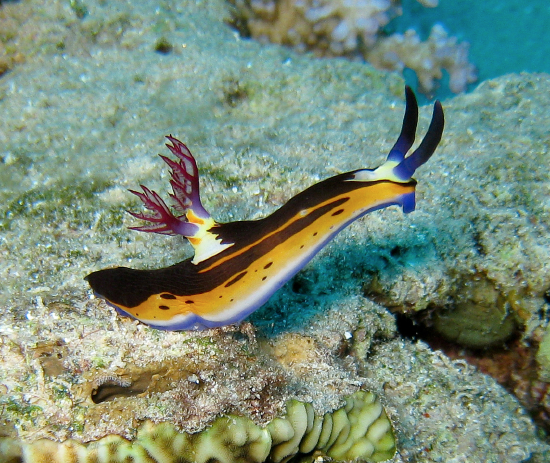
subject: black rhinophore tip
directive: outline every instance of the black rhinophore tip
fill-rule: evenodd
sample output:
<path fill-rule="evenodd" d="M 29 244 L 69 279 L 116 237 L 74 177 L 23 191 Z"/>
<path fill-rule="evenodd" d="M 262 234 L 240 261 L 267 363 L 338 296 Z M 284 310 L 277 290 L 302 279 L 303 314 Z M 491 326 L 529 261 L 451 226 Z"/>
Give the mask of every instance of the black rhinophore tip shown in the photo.
<path fill-rule="evenodd" d="M 390 152 L 387 159 L 388 161 L 401 162 L 404 158 L 406 154 L 413 144 L 415 139 L 415 134 L 418 121 L 418 106 L 416 98 L 412 89 L 408 86 L 405 87 L 406 104 L 406 108 L 401 132 L 396 142 Z"/>
<path fill-rule="evenodd" d="M 394 174 L 399 178 L 403 180 L 410 179 L 417 168 L 427 162 L 434 152 L 441 140 L 444 127 L 444 114 L 442 106 L 440 102 L 436 100 L 434 107 L 431 123 L 425 136 L 421 143 L 416 150 L 393 169 Z"/>

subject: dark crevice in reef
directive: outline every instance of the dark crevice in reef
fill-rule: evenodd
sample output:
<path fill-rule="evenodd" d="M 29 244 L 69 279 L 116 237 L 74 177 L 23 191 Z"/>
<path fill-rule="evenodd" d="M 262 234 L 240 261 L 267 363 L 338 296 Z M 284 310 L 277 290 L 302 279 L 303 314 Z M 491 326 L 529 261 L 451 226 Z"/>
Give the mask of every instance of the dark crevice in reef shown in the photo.
<path fill-rule="evenodd" d="M 398 314 L 394 314 L 396 318 L 396 324 L 398 332 L 405 338 L 415 340 L 419 339 L 424 340 L 428 335 L 429 329 L 423 324 L 411 317 L 400 313 L 396 313 Z"/>
<path fill-rule="evenodd" d="M 116 377 L 106 377 L 98 381 L 97 387 L 92 390 L 91 397 L 92 401 L 96 404 L 113 400 L 118 397 L 129 397 L 138 395 L 144 393 L 148 388 L 152 378 L 152 374 L 144 374 L 137 380 L 133 382 L 131 381 Z"/>

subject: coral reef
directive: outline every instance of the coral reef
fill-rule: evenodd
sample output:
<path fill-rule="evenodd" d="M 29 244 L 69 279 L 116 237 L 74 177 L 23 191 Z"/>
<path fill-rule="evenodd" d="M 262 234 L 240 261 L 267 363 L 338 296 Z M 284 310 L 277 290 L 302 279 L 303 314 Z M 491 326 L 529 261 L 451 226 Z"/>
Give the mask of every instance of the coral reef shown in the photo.
<path fill-rule="evenodd" d="M 294 398 L 312 403 L 318 414 L 340 407 L 343 396 L 353 394 L 359 384 L 350 372 L 338 365 L 327 348 L 317 342 L 312 342 L 307 358 L 320 372 L 313 378 L 303 362 L 293 361 L 292 365 L 280 363 L 274 353 L 279 350 L 265 341 L 258 341 L 250 324 L 219 330 L 211 334 L 193 336 L 187 333 L 160 334 L 133 324 L 124 322 L 113 331 L 106 322 L 90 324 L 91 320 L 79 317 L 66 317 L 64 323 L 49 322 L 34 333 L 19 330 L 17 339 L 4 335 L 0 350 L 1 365 L 14 365 L 11 369 L 2 369 L 0 379 L 6 390 L 0 401 L 3 408 L 3 435 L 35 439 L 46 437 L 62 441 L 73 438 L 83 441 L 97 440 L 110 434 L 117 434 L 132 440 L 140 423 L 149 420 L 168 421 L 191 434 L 202 429 L 220 415 L 231 413 L 250 417 L 262 426 L 282 413 L 286 401 Z M 76 339 L 66 331 L 65 323 L 70 325 L 79 319 L 83 327 Z M 295 350 L 306 343 L 300 336 L 286 343 L 289 350 Z M 22 376 L 26 378 L 24 387 L 16 384 Z M 60 306 L 50 305 L 45 311 L 58 310 Z M 46 343 L 37 343 L 36 338 L 53 340 Z M 24 360 L 29 356 L 30 365 Z M 92 305 L 85 304 L 92 311 Z"/>
<path fill-rule="evenodd" d="M 468 61 L 468 43 L 457 43 L 456 38 L 449 37 L 441 24 L 434 25 L 427 41 L 422 41 L 416 32 L 412 29 L 403 34 L 394 34 L 386 37 L 382 32 L 391 19 L 401 14 L 400 0 L 230 0 L 235 6 L 236 24 L 246 24 L 247 33 L 260 41 L 286 45 L 300 51 L 311 51 L 320 56 L 361 56 L 367 61 L 380 69 L 402 72 L 406 68 L 416 71 L 421 91 L 431 93 L 443 75 L 443 69 L 449 73 L 449 88 L 456 93 L 464 91 L 467 85 L 477 79 L 475 67 Z M 426 7 L 437 7 L 437 1 L 418 0 Z"/>
<path fill-rule="evenodd" d="M 527 461 L 546 462 L 548 457 L 516 444 L 531 440 L 529 428 L 532 424 L 528 414 L 520 410 L 517 400 L 508 401 L 506 391 L 488 376 L 480 373 L 464 359 L 451 360 L 440 351 L 431 349 L 423 342 L 412 343 L 399 339 L 383 344 L 368 360 L 367 382 L 377 389 L 383 389 L 386 410 L 391 417 L 394 405 L 399 410 L 400 422 L 395 424 L 397 433 L 400 429 L 408 435 L 414 435 L 413 440 L 417 443 L 416 447 L 401 448 L 398 442 L 398 450 L 403 461 L 435 462 L 440 461 L 471 461 L 471 451 L 482 442 L 475 437 L 483 427 L 488 433 L 482 438 L 487 445 L 475 460 L 512 463 L 519 463 Z M 386 377 L 392 366 L 387 365 L 385 360 L 390 352 L 401 360 L 398 370 L 391 380 L 381 385 L 380 380 Z M 501 414 L 503 409 L 522 414 L 523 419 L 511 422 Z M 439 392 L 451 383 L 457 387 L 442 400 Z M 454 416 L 453 424 L 449 427 L 444 416 Z M 462 381 L 468 376 L 467 384 Z M 479 421 L 475 416 L 484 417 Z M 448 450 L 443 452 L 435 448 Z M 541 449 L 543 453 L 549 451 Z"/>
<path fill-rule="evenodd" d="M 397 313 L 404 313 L 437 333 L 447 340 L 470 348 L 484 348 L 501 345 L 513 336 L 523 324 L 525 314 L 515 292 L 504 293 L 496 287 L 494 282 L 485 273 L 457 275 L 453 275 L 453 284 L 443 284 L 448 275 L 437 275 L 440 279 L 437 286 L 433 284 L 433 274 L 426 279 L 426 275 L 416 275 L 405 272 L 401 275 L 401 280 L 394 278 L 393 272 L 379 272 L 370 277 L 363 287 L 366 296 L 373 299 Z"/>
<path fill-rule="evenodd" d="M 261 216 L 276 209 L 298 191 L 334 173 L 376 165 L 390 146 L 402 120 L 403 80 L 395 73 L 379 72 L 367 64 L 345 60 L 320 60 L 282 48 L 239 39 L 222 21 L 230 16 L 226 0 L 111 2 L 87 0 L 88 16 L 78 21 L 66 0 L 2 2 L 2 12 L 22 10 L 24 21 L 14 30 L 35 46 L 15 68 L 0 78 L 0 281 L 0 435 L 17 440 L 3 448 L 39 440 L 93 442 L 115 433 L 132 442 L 143 422 L 169 422 L 181 433 L 198 433 L 220 416 L 247 416 L 261 428 L 284 413 L 288 399 L 311 404 L 319 415 L 340 408 L 343 399 L 360 389 L 376 392 L 394 426 L 397 451 L 393 462 L 477 461 L 546 462 L 549 448 L 523 406 L 491 378 L 420 343 L 402 339 L 388 306 L 406 313 L 444 308 L 447 301 L 474 300 L 469 289 L 458 283 L 484 276 L 487 280 L 485 301 L 506 299 L 505 306 L 522 320 L 525 342 L 547 324 L 550 250 L 547 160 L 549 156 L 550 78 L 541 74 L 507 75 L 445 102 L 449 122 L 441 147 L 427 169 L 419 173 L 418 209 L 407 217 L 392 209 L 378 212 L 352 226 L 242 327 L 198 333 L 162 333 L 122 318 L 89 294 L 83 276 L 95 269 L 122 263 L 141 268 L 169 265 L 190 253 L 178 239 L 134 236 L 126 227 L 132 224 L 124 210 L 134 207 L 125 188 L 143 182 L 164 189 L 150 156 L 162 150 L 163 136 L 171 132 L 184 138 L 201 156 L 205 196 L 224 222 Z M 361 286 L 376 276 L 387 307 L 362 296 Z M 167 54 L 154 50 L 163 36 L 173 46 Z M 420 108 L 420 131 L 428 126 L 429 108 Z"/>
<path fill-rule="evenodd" d="M 514 312 L 507 300 L 491 283 L 487 278 L 476 277 L 456 282 L 455 300 L 449 303 L 446 309 L 437 310 L 432 314 L 433 327 L 436 331 L 447 339 L 464 346 L 476 348 L 488 347 L 494 345 L 501 345 L 516 332 L 518 323 L 515 319 Z"/>
<path fill-rule="evenodd" d="M 368 462 L 376 462 L 390 459 L 395 452 L 395 443 L 390 422 L 380 403 L 372 393 L 358 391 L 346 399 L 345 406 L 324 415 L 316 414 L 311 405 L 294 400 L 287 403 L 285 417 L 276 418 L 263 428 L 258 426 L 249 418 L 232 415 L 219 417 L 205 430 L 196 434 L 181 433 L 170 423 L 155 424 L 149 421 L 139 427 L 135 440 L 131 442 L 117 435 L 107 436 L 97 441 L 85 444 L 72 440 L 59 443 L 45 439 L 26 444 L 7 438 L 0 438 L 0 457 L 4 462 L 41 463 L 82 463 L 93 461 L 100 463 L 120 463 L 130 461 L 137 463 L 163 463 L 172 462 L 207 463 L 213 461 L 224 463 L 264 462 L 267 458 L 274 463 L 285 461 L 297 454 L 308 454 L 314 451 L 338 461 L 360 458 Z"/>

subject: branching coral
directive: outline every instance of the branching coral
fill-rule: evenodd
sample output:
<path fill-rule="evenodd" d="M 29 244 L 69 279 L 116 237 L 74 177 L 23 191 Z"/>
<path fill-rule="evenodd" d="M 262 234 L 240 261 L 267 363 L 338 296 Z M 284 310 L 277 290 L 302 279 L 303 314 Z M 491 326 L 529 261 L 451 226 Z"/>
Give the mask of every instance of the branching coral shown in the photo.
<path fill-rule="evenodd" d="M 382 29 L 392 19 L 401 14 L 400 0 L 231 0 L 236 7 L 236 16 L 245 23 L 251 36 L 263 42 L 270 42 L 290 46 L 300 51 L 311 51 L 320 56 L 335 56 L 362 57 L 378 68 L 401 72 L 405 68 L 410 68 L 417 73 L 421 90 L 428 93 L 433 91 L 436 79 L 441 79 L 443 68 L 450 74 L 450 89 L 456 93 L 465 90 L 467 84 L 476 80 L 475 68 L 468 60 L 468 43 L 458 43 L 455 38 L 449 37 L 441 25 L 435 25 L 428 40 L 423 43 L 415 31 L 383 37 Z M 437 6 L 437 0 L 417 0 L 426 7 Z"/>
<path fill-rule="evenodd" d="M 395 34 L 389 37 L 380 39 L 371 49 L 365 52 L 365 59 L 379 69 L 383 69 L 401 71 L 405 68 L 413 69 L 416 73 L 421 87 L 425 92 L 431 92 L 434 88 L 435 80 L 442 78 L 442 70 L 445 69 L 449 75 L 449 88 L 455 93 L 463 92 L 468 83 L 476 81 L 476 69 L 468 60 L 468 53 L 469 43 L 458 43 L 455 37 L 449 37 L 442 25 L 435 24 L 427 41 L 422 42 L 416 31 L 411 29 L 402 34 Z"/>

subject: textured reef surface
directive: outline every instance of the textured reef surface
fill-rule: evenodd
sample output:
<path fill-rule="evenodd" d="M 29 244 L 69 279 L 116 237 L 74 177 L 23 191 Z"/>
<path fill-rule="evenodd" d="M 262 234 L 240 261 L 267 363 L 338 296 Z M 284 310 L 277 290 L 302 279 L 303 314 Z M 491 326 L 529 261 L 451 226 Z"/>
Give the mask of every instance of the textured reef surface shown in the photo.
<path fill-rule="evenodd" d="M 353 224 L 242 326 L 190 333 L 160 332 L 119 316 L 91 295 L 83 277 L 91 271 L 117 265 L 154 268 L 184 260 L 191 252 L 180 239 L 137 234 L 126 227 L 136 223 L 124 211 L 135 208 L 135 199 L 125 190 L 143 183 L 165 194 L 167 172 L 155 154 L 163 151 L 164 135 L 171 133 L 187 143 L 200 165 L 204 206 L 220 221 L 257 218 L 268 214 L 309 185 L 338 172 L 380 165 L 399 131 L 404 107 L 402 78 L 361 63 L 299 55 L 289 49 L 242 39 L 226 22 L 231 21 L 230 6 L 223 0 L 158 2 L 77 2 L 28 0 L 0 4 L 6 70 L 0 78 L 0 450 L 3 460 L 32 462 L 37 448 L 64 456 L 100 447 L 135 454 L 148 446 L 164 453 L 210 439 L 219 429 L 235 454 L 220 450 L 219 461 L 258 460 L 282 444 L 279 456 L 292 450 L 330 453 L 320 435 L 336 436 L 335 423 L 347 423 L 356 440 L 341 439 L 335 459 L 353 458 L 352 448 L 379 460 L 396 450 L 390 461 L 543 461 L 550 448 L 518 399 L 464 360 L 453 360 L 424 342 L 404 337 L 395 317 L 406 317 L 438 336 L 475 349 L 498 346 L 510 338 L 533 350 L 534 364 L 522 387 L 549 411 L 550 337 L 547 326 L 550 279 L 550 181 L 547 167 L 550 156 L 550 76 L 543 74 L 510 75 L 482 83 L 475 91 L 444 101 L 447 123 L 443 141 L 432 159 L 418 172 L 417 211 L 405 216 L 396 207 L 375 213 Z M 421 108 L 419 132 L 424 133 L 430 116 L 429 107 Z M 325 428 L 319 416 L 340 416 Z"/>

